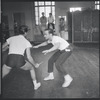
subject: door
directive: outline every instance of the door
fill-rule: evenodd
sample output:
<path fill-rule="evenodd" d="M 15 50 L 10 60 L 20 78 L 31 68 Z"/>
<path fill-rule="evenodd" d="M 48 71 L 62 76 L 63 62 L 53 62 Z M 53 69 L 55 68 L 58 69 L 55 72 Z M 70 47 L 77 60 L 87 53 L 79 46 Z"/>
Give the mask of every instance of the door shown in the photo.
<path fill-rule="evenodd" d="M 13 13 L 14 23 L 14 32 L 16 36 L 18 34 L 18 30 L 19 26 L 24 25 L 25 25 L 25 14 L 23 13 Z"/>

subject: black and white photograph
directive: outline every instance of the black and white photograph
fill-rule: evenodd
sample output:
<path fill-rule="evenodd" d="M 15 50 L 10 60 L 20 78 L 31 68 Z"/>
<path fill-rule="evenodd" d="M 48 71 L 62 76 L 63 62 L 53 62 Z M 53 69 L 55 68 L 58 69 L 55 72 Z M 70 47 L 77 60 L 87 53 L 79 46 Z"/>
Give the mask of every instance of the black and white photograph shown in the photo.
<path fill-rule="evenodd" d="M 1 64 L 0 73 L 1 74 L 0 81 L 0 90 L 1 98 L 6 99 L 62 99 L 60 98 L 67 99 L 74 99 L 72 98 L 79 99 L 99 99 L 100 95 L 99 88 L 99 36 L 100 33 L 99 30 L 100 26 L 99 22 L 100 2 L 99 0 L 70 0 L 66 1 L 62 0 L 57 1 L 53 0 L 46 1 L 44 0 L 40 1 L 34 0 L 0 0 L 0 30 L 2 37 L 0 41 L 0 66 Z"/>

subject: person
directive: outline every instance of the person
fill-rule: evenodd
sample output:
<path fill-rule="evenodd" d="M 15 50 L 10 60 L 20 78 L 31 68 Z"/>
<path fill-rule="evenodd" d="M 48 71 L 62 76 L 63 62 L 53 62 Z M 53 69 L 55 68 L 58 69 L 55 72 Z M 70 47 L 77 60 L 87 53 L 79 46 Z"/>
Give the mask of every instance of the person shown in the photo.
<path fill-rule="evenodd" d="M 53 29 L 56 28 L 54 26 L 54 22 L 53 24 L 54 20 L 54 16 L 53 18 L 52 13 L 49 13 L 48 22 L 48 29 L 52 28 L 51 27 L 51 24 Z"/>
<path fill-rule="evenodd" d="M 53 32 L 55 31 L 46 29 L 44 32 L 44 36 L 46 40 L 46 41 L 38 45 L 32 47 L 35 48 L 39 48 L 39 47 L 48 45 L 50 43 L 54 44 L 52 45 L 54 46 L 50 48 L 50 49 L 42 51 L 43 54 L 44 52 L 44 55 L 53 51 L 57 50 L 51 57 L 48 62 L 48 71 L 49 75 L 43 79 L 46 80 L 52 80 L 54 79 L 53 66 L 55 62 L 55 65 L 58 71 L 61 72 L 61 73 L 64 77 L 65 80 L 63 84 L 62 83 L 62 87 L 68 87 L 72 81 L 74 79 L 68 74 L 67 73 L 62 66 L 63 66 L 63 64 L 66 60 L 71 54 L 73 49 L 71 45 L 66 41 L 62 38 L 58 36 L 55 36 Z"/>
<path fill-rule="evenodd" d="M 41 34 L 43 35 L 44 30 L 46 29 L 47 19 L 45 15 L 44 16 L 44 12 L 42 12 L 42 16 L 40 17 L 40 21 L 41 27 L 40 25 L 41 29 Z"/>
<path fill-rule="evenodd" d="M 64 39 L 65 39 L 65 35 L 67 30 L 66 31 L 66 27 L 65 22 L 63 17 L 60 18 L 59 30 L 60 36 Z M 68 34 L 68 33 L 67 32 L 67 34 Z"/>
<path fill-rule="evenodd" d="M 3 44 L 2 49 L 3 51 L 7 50 L 7 47 L 9 47 L 9 50 L 6 62 L 5 63 L 2 68 L 2 78 L 4 78 L 11 70 L 12 69 L 15 67 L 25 70 L 29 70 L 31 75 L 32 81 L 34 85 L 34 89 L 37 90 L 41 85 L 41 83 L 39 82 L 37 82 L 35 72 L 35 68 L 38 68 L 40 64 L 35 62 L 32 57 L 31 55 L 31 51 L 30 50 L 32 46 L 30 42 L 25 38 L 27 34 L 29 29 L 28 28 L 26 25 L 23 25 L 19 27 L 19 35 L 13 36 L 7 39 L 5 43 Z M 27 59 L 25 59 L 25 52 L 27 56 Z"/>
<path fill-rule="evenodd" d="M 19 32 L 18 31 L 18 25 L 17 21 L 14 20 L 14 32 L 16 36 Z"/>

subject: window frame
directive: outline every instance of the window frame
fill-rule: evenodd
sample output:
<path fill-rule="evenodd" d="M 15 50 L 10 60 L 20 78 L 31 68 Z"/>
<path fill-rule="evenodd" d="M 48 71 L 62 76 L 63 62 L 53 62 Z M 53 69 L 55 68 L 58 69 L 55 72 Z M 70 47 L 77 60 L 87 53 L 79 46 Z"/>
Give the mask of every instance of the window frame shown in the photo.
<path fill-rule="evenodd" d="M 35 24 L 38 25 L 40 24 L 40 18 L 41 16 L 40 16 L 40 11 L 39 10 L 40 7 L 44 7 L 44 12 L 46 16 L 46 7 L 50 7 L 51 13 L 52 13 L 55 21 L 55 1 L 34 1 L 34 6 L 35 6 Z M 51 2 L 51 4 L 50 5 L 46 4 L 47 2 Z M 40 2 L 44 2 L 44 5 L 41 4 L 39 4 Z M 36 7 L 37 7 L 37 14 L 36 14 Z M 54 7 L 54 11 L 53 11 L 53 7 Z M 54 21 L 54 23 L 56 22 Z M 36 15 L 38 15 L 36 16 Z M 38 21 L 37 20 L 38 20 Z"/>
<path fill-rule="evenodd" d="M 100 10 L 100 1 L 95 1 L 95 8 L 96 10 Z"/>

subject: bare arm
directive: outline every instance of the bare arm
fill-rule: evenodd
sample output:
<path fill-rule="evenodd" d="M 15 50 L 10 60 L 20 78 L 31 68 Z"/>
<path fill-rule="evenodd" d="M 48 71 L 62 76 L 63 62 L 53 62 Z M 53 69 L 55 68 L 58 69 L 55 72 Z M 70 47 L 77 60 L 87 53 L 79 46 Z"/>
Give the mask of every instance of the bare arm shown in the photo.
<path fill-rule="evenodd" d="M 46 54 L 53 51 L 58 49 L 60 44 L 61 43 L 56 43 L 52 48 L 48 50 L 44 50 L 42 53 Z"/>
<path fill-rule="evenodd" d="M 8 48 L 8 44 L 9 43 L 5 42 L 2 47 L 2 51 L 6 51 Z"/>
<path fill-rule="evenodd" d="M 32 47 L 34 48 L 38 48 L 42 46 L 46 46 L 48 43 L 46 42 L 48 41 L 44 42 L 38 45 Z"/>
<path fill-rule="evenodd" d="M 26 53 L 29 63 L 30 63 L 34 66 L 36 66 L 36 64 L 31 55 L 31 53 L 30 48 L 28 48 L 26 49 Z"/>
<path fill-rule="evenodd" d="M 61 43 L 56 43 L 50 50 L 49 48 L 49 52 L 51 52 L 58 49 L 60 44 Z"/>

